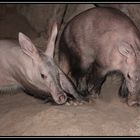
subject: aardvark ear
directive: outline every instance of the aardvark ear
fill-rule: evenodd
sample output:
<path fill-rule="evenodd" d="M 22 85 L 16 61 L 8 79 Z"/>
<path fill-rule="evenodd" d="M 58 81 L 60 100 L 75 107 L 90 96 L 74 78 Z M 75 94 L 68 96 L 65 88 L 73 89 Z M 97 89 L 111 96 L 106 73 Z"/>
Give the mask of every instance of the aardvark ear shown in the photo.
<path fill-rule="evenodd" d="M 128 58 L 134 56 L 135 56 L 135 54 L 134 50 L 131 45 L 124 42 L 120 44 L 118 48 L 119 52 L 124 56 Z"/>
<path fill-rule="evenodd" d="M 47 50 L 46 48 L 45 54 L 53 58 L 55 46 L 55 43 L 58 31 L 57 27 L 57 23 L 55 22 L 54 21 L 52 28 L 51 33 L 49 37 L 47 45 Z"/>
<path fill-rule="evenodd" d="M 21 48 L 24 53 L 33 59 L 39 55 L 37 50 L 35 46 L 32 42 L 29 37 L 28 37 L 24 34 L 20 32 L 19 33 L 19 43 Z"/>

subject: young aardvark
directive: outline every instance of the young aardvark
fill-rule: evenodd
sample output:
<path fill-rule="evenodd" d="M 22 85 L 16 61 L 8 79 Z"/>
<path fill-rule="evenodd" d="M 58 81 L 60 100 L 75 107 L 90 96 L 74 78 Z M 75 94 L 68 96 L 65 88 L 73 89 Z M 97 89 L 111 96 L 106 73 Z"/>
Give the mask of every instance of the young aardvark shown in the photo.
<path fill-rule="evenodd" d="M 72 83 L 64 73 L 56 64 L 53 58 L 53 54 L 55 46 L 55 42 L 57 34 L 57 25 L 55 22 L 52 27 L 51 34 L 48 41 L 47 48 L 45 52 L 42 52 L 38 51 L 32 42 L 27 36 L 22 33 L 19 33 L 19 43 L 15 41 L 5 40 L 0 40 L 0 92 L 6 93 L 7 92 L 13 92 L 21 90 L 23 90 L 28 93 L 34 96 L 44 99 L 46 99 L 51 95 L 56 103 L 58 104 L 62 104 L 66 102 L 67 101 L 67 97 L 66 93 L 68 93 L 72 95 L 77 99 L 81 98 L 80 97 L 77 93 L 73 84 Z"/>

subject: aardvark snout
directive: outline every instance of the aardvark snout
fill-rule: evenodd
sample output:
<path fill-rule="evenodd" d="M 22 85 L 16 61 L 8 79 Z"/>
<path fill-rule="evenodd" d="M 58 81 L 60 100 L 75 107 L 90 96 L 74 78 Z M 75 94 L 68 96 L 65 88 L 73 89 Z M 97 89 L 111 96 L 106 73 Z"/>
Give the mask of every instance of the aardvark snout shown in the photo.
<path fill-rule="evenodd" d="M 67 100 L 67 95 L 64 93 L 60 92 L 58 93 L 57 93 L 56 97 L 54 99 L 57 104 L 64 104 Z"/>

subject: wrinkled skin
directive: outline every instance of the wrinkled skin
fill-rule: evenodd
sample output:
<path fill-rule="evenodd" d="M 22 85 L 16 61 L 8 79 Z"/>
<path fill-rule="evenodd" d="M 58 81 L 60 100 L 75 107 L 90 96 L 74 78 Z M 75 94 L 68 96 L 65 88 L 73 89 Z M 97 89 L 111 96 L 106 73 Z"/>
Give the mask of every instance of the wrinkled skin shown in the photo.
<path fill-rule="evenodd" d="M 117 72 L 122 74 L 123 78 L 122 79 L 122 84 L 119 91 L 119 95 L 127 101 L 128 105 L 132 106 L 135 105 L 139 105 L 138 99 L 140 87 L 140 32 L 132 21 L 125 14 L 118 10 L 113 8 L 101 8 L 93 8 L 83 12 L 72 19 L 66 26 L 61 36 L 59 47 L 59 57 L 60 65 L 63 66 L 62 62 L 69 64 L 69 68 L 64 72 L 69 73 L 74 82 L 75 81 L 76 85 L 81 93 L 81 94 L 85 93 L 96 94 L 100 94 L 101 87 L 105 80 L 107 75 L 113 72 Z"/>
<path fill-rule="evenodd" d="M 67 93 L 72 95 L 77 99 L 81 98 L 80 97 L 75 89 L 74 85 L 71 83 L 64 73 L 56 64 L 53 58 L 54 49 L 55 45 L 55 41 L 57 34 L 57 27 L 56 23 L 54 23 L 52 29 L 48 42 L 46 51 L 44 52 L 38 51 L 32 42 L 27 36 L 22 33 L 19 33 L 19 42 L 6 40 L 0 40 L 0 74 L 1 72 L 0 79 L 0 92 L 3 93 L 10 92 L 14 92 L 19 90 L 23 90 L 28 93 L 35 96 L 43 99 L 47 99 L 50 96 L 52 96 L 54 100 L 57 104 L 62 104 L 66 102 L 67 100 Z"/>

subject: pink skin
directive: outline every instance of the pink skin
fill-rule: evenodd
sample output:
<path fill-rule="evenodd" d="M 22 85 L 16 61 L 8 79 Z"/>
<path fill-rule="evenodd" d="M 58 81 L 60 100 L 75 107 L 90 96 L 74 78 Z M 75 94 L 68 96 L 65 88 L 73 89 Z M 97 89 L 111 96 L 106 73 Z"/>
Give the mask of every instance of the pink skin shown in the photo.
<path fill-rule="evenodd" d="M 50 37 L 48 41 L 47 48 L 45 52 L 39 52 L 36 48 L 32 42 L 27 36 L 22 33 L 19 33 L 19 43 L 16 41 L 4 40 L 0 40 L 0 74 L 1 72 L 0 79 L 0 92 L 7 92 L 15 90 L 19 88 L 37 97 L 45 99 L 50 95 L 53 97 L 54 101 L 58 104 L 64 104 L 67 100 L 67 96 L 65 92 L 71 94 L 78 99 L 78 97 L 80 97 L 72 84 L 67 78 L 63 71 L 59 69 L 59 68 L 54 61 L 53 56 L 55 45 L 55 41 L 57 34 L 57 27 L 56 22 L 53 26 L 52 31 Z M 61 83 L 65 78 L 63 85 Z M 60 74 L 64 76 L 59 76 Z M 67 85 L 64 84 L 66 83 Z"/>

